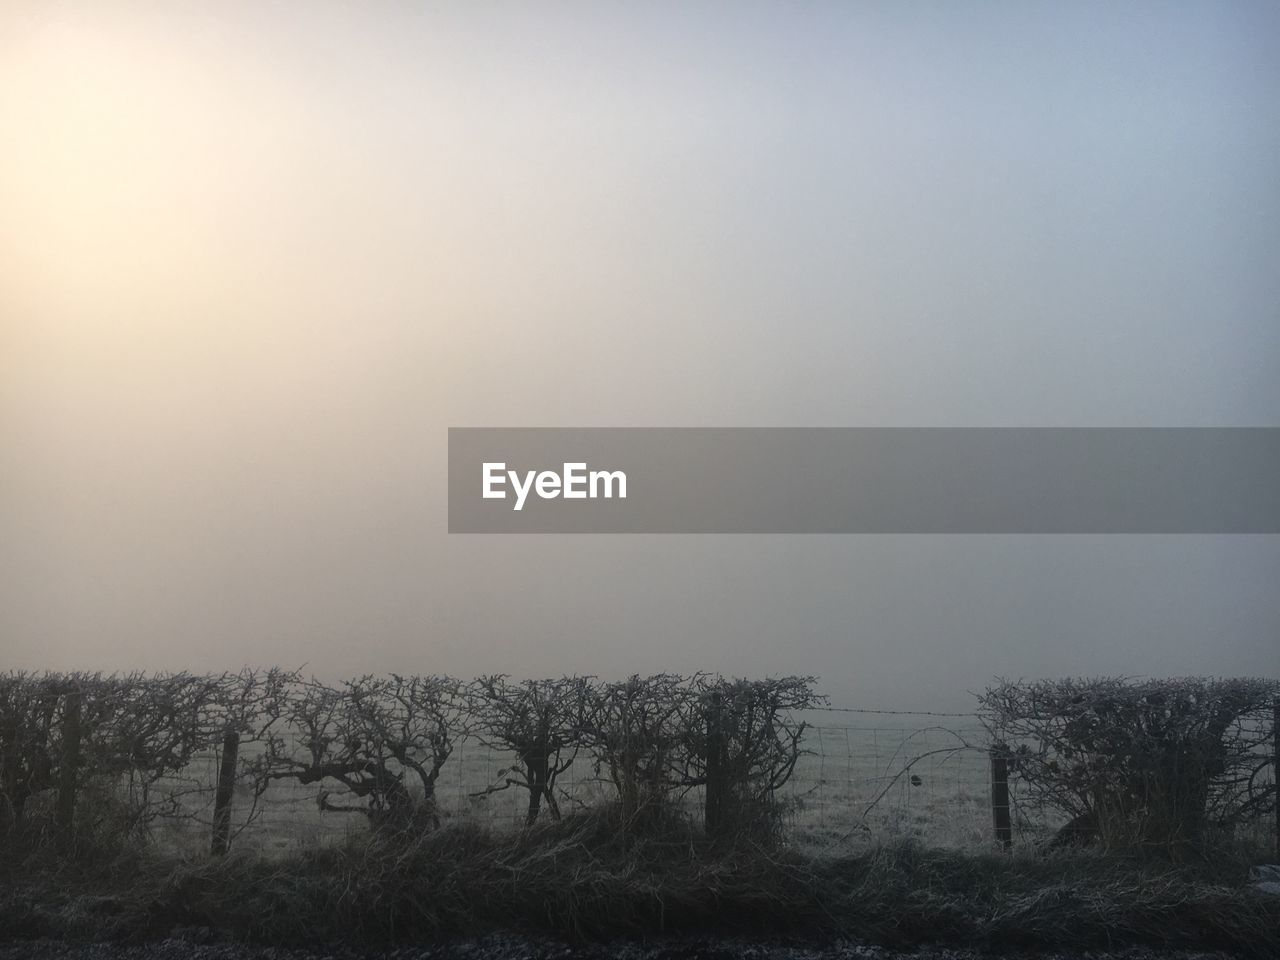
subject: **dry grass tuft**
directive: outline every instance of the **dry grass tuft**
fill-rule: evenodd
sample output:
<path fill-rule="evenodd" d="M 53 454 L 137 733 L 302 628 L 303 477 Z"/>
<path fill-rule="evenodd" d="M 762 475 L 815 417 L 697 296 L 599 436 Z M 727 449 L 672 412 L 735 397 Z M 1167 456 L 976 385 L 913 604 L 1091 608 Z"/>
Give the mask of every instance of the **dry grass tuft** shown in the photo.
<path fill-rule="evenodd" d="M 167 936 L 176 928 L 208 930 L 228 939 L 282 945 L 344 942 L 370 946 L 503 931 L 584 940 L 678 932 L 742 935 L 841 937 L 891 946 L 943 943 L 1007 949 L 1146 946 L 1228 950 L 1256 958 L 1280 955 L 1280 899 L 1256 893 L 1245 884 L 1246 864 L 1227 855 L 1194 864 L 1147 856 L 1065 852 L 1051 856 L 976 855 L 928 849 L 909 841 L 837 860 L 745 843 L 712 844 L 673 814 L 653 811 L 624 821 L 616 806 L 541 824 L 516 836 L 461 822 L 423 835 L 365 838 L 276 860 L 251 856 L 177 860 L 135 853 L 74 871 L 50 862 L 10 863 L 0 878 L 0 928 L 11 938 L 43 936 L 143 940 Z"/>

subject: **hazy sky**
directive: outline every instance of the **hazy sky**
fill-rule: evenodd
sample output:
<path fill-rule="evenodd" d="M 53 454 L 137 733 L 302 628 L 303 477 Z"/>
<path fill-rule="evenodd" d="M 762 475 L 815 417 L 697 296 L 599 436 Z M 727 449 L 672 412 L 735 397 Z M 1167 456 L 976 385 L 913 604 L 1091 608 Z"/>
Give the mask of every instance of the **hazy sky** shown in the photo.
<path fill-rule="evenodd" d="M 445 444 L 448 425 L 1280 426 L 1280 7 L 1273 3 L 660 4 L 8 3 L 0 5 L 0 668 L 218 668 L 277 663 L 333 674 L 373 671 L 542 674 L 708 669 L 738 674 L 816 672 L 840 702 L 882 707 L 957 704 L 993 675 L 1280 673 L 1280 537 L 449 537 L 445 532 Z"/>

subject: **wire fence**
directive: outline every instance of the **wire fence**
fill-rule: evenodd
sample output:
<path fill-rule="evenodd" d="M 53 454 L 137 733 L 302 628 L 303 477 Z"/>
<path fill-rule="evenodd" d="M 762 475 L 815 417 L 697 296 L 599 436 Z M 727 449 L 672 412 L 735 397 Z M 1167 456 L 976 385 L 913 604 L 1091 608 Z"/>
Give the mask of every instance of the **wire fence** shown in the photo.
<path fill-rule="evenodd" d="M 934 847 L 984 849 L 1049 839 L 1065 824 L 1064 805 L 1038 798 L 1012 758 L 1020 743 L 1003 737 L 998 745 L 977 714 L 819 706 L 785 718 L 788 730 L 804 720 L 798 758 L 772 799 L 781 802 L 783 840 L 798 846 L 834 850 L 910 838 Z M 45 736 L 62 731 L 57 746 L 31 752 L 36 761 L 60 758 L 58 775 L 46 777 L 42 791 L 29 791 L 35 805 L 46 804 L 45 818 L 69 826 L 79 791 L 86 806 L 146 811 L 142 827 L 161 845 L 193 851 L 226 848 L 223 837 L 239 848 L 273 853 L 326 844 L 369 832 L 359 797 L 343 796 L 342 775 L 324 771 L 319 758 L 293 763 L 310 752 L 297 731 L 276 742 L 252 737 L 242 744 L 229 727 L 222 744 L 185 755 L 157 780 L 121 754 L 104 770 L 81 757 L 82 705 L 78 687 L 53 688 L 40 699 Z M 434 783 L 432 808 L 444 824 L 477 824 L 497 830 L 517 830 L 526 825 L 531 796 L 511 773 L 520 766 L 516 755 L 466 736 L 454 743 Z M 1242 715 L 1237 724 L 1256 753 L 1249 793 L 1271 798 L 1271 812 L 1240 822 L 1260 845 L 1276 847 L 1275 777 L 1280 708 Z M 559 772 L 541 816 L 592 808 L 617 798 L 618 788 L 601 767 L 600 750 L 580 749 Z M 24 741 L 11 717 L 0 729 L 0 810 L 13 825 Z M 694 825 L 713 807 L 701 785 L 671 795 Z M 182 726 L 173 713 L 148 719 L 150 736 Z M 261 771 L 282 763 L 294 773 L 262 776 Z M 214 828 L 220 810 L 226 830 Z"/>
<path fill-rule="evenodd" d="M 993 813 L 992 761 L 988 734 L 974 715 L 892 711 L 893 725 L 817 722 L 806 727 L 800 759 L 778 796 L 784 803 L 784 839 L 795 846 L 836 850 L 910 838 L 935 847 L 975 850 L 999 848 Z M 233 835 L 237 848 L 279 853 L 343 840 L 369 831 L 365 816 L 323 810 L 319 801 L 324 787 L 284 780 L 273 784 L 259 797 L 248 783 L 238 784 L 234 798 Z M 436 804 L 442 823 L 473 823 L 515 831 L 524 826 L 528 796 L 521 788 L 485 792 L 502 782 L 515 757 L 466 738 L 459 742 L 436 783 Z M 198 757 L 178 783 L 163 784 L 181 798 L 174 815 L 157 819 L 151 829 L 159 841 L 193 850 L 207 848 L 220 758 L 216 751 Z M 580 755 L 559 776 L 555 787 L 560 809 L 566 813 L 594 806 L 615 797 L 616 790 L 591 758 Z M 1037 804 L 1015 775 L 1007 780 L 1010 831 L 1014 844 L 1043 842 L 1062 826 L 1063 816 Z M 700 820 L 704 789 L 695 786 L 678 799 L 692 821 Z M 879 712 L 830 710 L 818 717 L 828 721 L 847 713 L 869 717 Z M 1269 846 L 1267 821 L 1261 821 L 1256 840 Z"/>
<path fill-rule="evenodd" d="M 876 712 L 832 709 L 819 714 L 805 729 L 800 758 L 778 796 L 784 807 L 784 836 L 790 843 L 812 847 L 853 846 L 910 837 L 935 846 L 965 848 L 994 847 L 988 736 L 974 715 L 892 711 L 893 725 L 829 722 L 855 714 L 864 720 Z M 366 817 L 321 809 L 323 787 L 282 779 L 257 797 L 249 783 L 238 783 L 233 800 L 232 830 L 236 847 L 272 852 L 337 841 L 368 830 Z M 465 738 L 457 744 L 435 785 L 436 807 L 443 822 L 471 822 L 514 831 L 524 825 L 529 794 L 518 787 L 485 792 L 502 782 L 515 757 Z M 215 751 L 197 757 L 178 781 L 159 785 L 181 798 L 172 815 L 158 819 L 151 827 L 158 840 L 194 849 L 207 846 L 221 756 Z M 615 796 L 616 790 L 590 756 L 577 756 L 557 779 L 555 790 L 560 809 L 566 813 L 600 804 Z M 1019 836 L 1041 835 L 1054 827 L 1051 816 L 1020 803 L 1015 782 L 1012 804 Z M 695 786 L 679 797 L 679 803 L 694 822 L 702 815 L 703 789 Z"/>

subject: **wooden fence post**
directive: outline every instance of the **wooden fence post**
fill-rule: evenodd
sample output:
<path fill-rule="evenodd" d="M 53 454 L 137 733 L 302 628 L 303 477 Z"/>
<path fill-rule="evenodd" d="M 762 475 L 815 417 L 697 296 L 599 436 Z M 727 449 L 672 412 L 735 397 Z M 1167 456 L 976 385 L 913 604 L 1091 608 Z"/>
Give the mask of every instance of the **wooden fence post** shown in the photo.
<path fill-rule="evenodd" d="M 15 717 L 0 726 L 0 833 L 7 833 L 17 825 L 18 819 L 17 787 L 18 783 L 19 747 L 19 724 Z"/>
<path fill-rule="evenodd" d="M 996 841 L 1007 851 L 1012 848 L 1012 835 L 1008 780 L 1008 750 L 1004 744 L 996 744 L 990 750 L 991 768 L 991 799 Z"/>
<path fill-rule="evenodd" d="M 722 696 L 719 692 L 713 692 L 710 697 L 710 707 L 707 713 L 707 732 L 706 781 L 704 807 L 704 826 L 707 836 L 714 839 L 719 837 L 724 828 L 725 785 Z"/>
<path fill-rule="evenodd" d="M 233 726 L 227 729 L 224 735 L 214 804 L 211 852 L 215 857 L 224 855 L 229 851 L 231 813 L 236 774 L 236 769 L 240 736 L 238 730 Z"/>
<path fill-rule="evenodd" d="M 81 691 L 78 686 L 70 686 L 64 694 L 64 711 L 62 723 L 62 749 L 59 761 L 59 775 L 56 808 L 56 820 L 59 830 L 69 835 L 73 827 L 77 784 L 81 749 L 81 722 L 82 708 Z"/>

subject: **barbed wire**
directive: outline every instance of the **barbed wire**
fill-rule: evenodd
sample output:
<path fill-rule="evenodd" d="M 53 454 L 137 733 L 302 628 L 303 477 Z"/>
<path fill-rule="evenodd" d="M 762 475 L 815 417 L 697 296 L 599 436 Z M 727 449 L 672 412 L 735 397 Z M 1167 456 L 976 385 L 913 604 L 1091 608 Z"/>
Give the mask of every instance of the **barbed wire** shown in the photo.
<path fill-rule="evenodd" d="M 979 715 L 975 713 L 959 713 L 916 710 L 904 710 L 856 708 L 827 706 L 814 706 L 806 709 L 814 711 L 857 714 L 922 716 L 952 718 L 979 719 Z"/>

